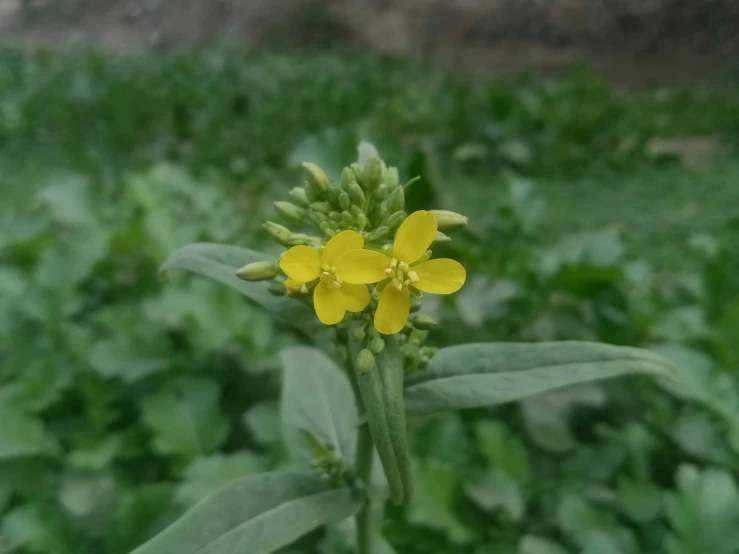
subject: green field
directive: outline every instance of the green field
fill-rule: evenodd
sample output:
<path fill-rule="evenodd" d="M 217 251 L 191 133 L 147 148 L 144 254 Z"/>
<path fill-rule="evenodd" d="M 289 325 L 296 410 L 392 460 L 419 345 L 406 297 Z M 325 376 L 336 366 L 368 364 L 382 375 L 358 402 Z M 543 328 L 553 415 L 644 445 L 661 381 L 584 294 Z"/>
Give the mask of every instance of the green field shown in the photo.
<path fill-rule="evenodd" d="M 216 487 L 236 477 L 277 467 L 286 461 L 279 426 L 280 348 L 305 340 L 232 292 L 204 280 L 173 275 L 162 283 L 156 269 L 172 250 L 189 242 L 210 241 L 275 251 L 260 224 L 276 217 L 271 204 L 301 183 L 300 162 L 316 162 L 334 179 L 355 158 L 359 141 L 370 141 L 405 180 L 421 176 L 408 193 L 409 209 L 440 207 L 468 214 L 471 224 L 443 248 L 465 264 L 470 278 L 461 293 L 429 307 L 440 324 L 430 337 L 440 345 L 477 341 L 591 340 L 657 349 L 674 359 L 684 379 L 675 383 L 638 377 L 565 389 L 518 403 L 415 421 L 411 430 L 419 492 L 408 510 L 390 509 L 381 529 L 391 547 L 402 554 L 738 554 L 739 542 L 739 85 L 734 81 L 617 94 L 581 67 L 555 79 L 526 73 L 514 78 L 472 76 L 376 55 L 288 55 L 210 48 L 160 56 L 0 52 L 0 554 L 126 554 Z M 346 529 L 339 525 L 309 534 L 284 553 L 351 553 Z M 707 136 L 716 146 L 696 164 L 654 146 L 662 141 Z"/>

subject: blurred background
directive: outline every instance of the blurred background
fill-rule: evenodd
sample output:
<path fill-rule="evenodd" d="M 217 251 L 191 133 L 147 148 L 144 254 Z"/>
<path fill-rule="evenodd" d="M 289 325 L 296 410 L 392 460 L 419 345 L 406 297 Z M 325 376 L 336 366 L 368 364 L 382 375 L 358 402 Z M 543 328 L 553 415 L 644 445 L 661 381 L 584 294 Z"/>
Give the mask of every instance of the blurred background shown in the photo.
<path fill-rule="evenodd" d="M 171 250 L 190 242 L 208 240 L 275 252 L 260 224 L 276 217 L 270 204 L 301 182 L 300 162 L 313 161 L 335 179 L 365 139 L 406 179 L 422 176 L 409 193 L 410 208 L 446 208 L 469 215 L 470 223 L 445 249 L 468 267 L 469 281 L 458 295 L 424 305 L 441 322 L 432 339 L 439 345 L 476 341 L 592 340 L 651 348 L 672 357 L 684 379 L 678 384 L 636 377 L 563 389 L 513 405 L 441 416 L 410 424 L 418 493 L 408 510 L 389 509 L 382 531 L 398 554 L 738 554 L 739 544 L 739 4 L 731 0 L 274 0 L 0 0 L 0 424 L 0 554 L 127 554 L 216 487 L 233 478 L 277 467 L 285 460 L 279 429 L 280 348 L 303 340 L 231 290 L 205 280 L 177 275 L 161 283 L 156 270 Z M 350 554 L 348 529 L 338 525 L 303 538 L 284 553 Z"/>

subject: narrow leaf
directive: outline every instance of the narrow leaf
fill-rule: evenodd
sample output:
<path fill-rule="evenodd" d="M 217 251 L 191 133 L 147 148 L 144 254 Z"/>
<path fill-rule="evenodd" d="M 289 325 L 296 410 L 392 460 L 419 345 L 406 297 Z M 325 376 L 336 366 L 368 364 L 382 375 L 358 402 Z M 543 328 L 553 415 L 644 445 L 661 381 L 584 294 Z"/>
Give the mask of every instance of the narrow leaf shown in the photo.
<path fill-rule="evenodd" d="M 159 535 L 137 549 L 131 554 L 235 554 L 240 553 L 267 554 L 289 544 L 304 534 L 322 525 L 341 520 L 358 512 L 364 501 L 357 492 L 347 488 L 332 489 L 324 481 L 306 474 L 287 472 L 271 472 L 237 479 L 205 498 Z"/>
<path fill-rule="evenodd" d="M 277 261 L 274 256 L 260 252 L 228 245 L 209 243 L 194 243 L 174 251 L 160 268 L 160 275 L 171 269 L 180 269 L 213 279 L 236 290 L 264 308 L 275 318 L 307 334 L 324 331 L 311 309 L 300 301 L 284 296 L 279 297 L 268 292 L 269 282 L 250 282 L 239 279 L 235 272 L 248 263 L 259 261 Z"/>
<path fill-rule="evenodd" d="M 313 459 L 313 452 L 301 433 L 301 429 L 306 430 L 324 444 L 332 445 L 335 454 L 347 460 L 353 458 L 357 437 L 358 412 L 351 385 L 348 378 L 332 359 L 318 349 L 307 347 L 292 347 L 282 351 L 281 356 L 284 368 L 281 414 L 283 435 L 288 448 L 294 456 L 308 460 Z"/>
<path fill-rule="evenodd" d="M 534 344 L 517 343 L 480 343 L 443 348 L 433 357 L 427 369 L 411 376 L 406 382 L 405 396 L 408 413 L 416 415 L 426 415 L 438 412 L 487 406 L 516 400 L 568 385 L 634 373 L 671 374 L 672 368 L 669 362 L 655 353 L 641 349 L 586 342 L 564 341 Z"/>

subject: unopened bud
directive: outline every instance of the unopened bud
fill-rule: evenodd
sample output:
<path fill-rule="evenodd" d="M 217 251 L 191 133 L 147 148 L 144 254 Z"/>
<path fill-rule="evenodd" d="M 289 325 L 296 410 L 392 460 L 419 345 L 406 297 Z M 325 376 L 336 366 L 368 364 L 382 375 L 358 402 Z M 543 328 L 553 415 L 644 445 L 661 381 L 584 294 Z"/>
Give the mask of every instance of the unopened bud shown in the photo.
<path fill-rule="evenodd" d="M 437 323 L 432 317 L 426 314 L 415 314 L 411 320 L 413 326 L 417 329 L 424 330 L 428 330 L 432 329 L 436 327 Z"/>
<path fill-rule="evenodd" d="M 384 183 L 377 187 L 377 188 L 373 193 L 373 197 L 377 202 L 381 202 L 387 199 L 389 192 L 389 187 Z"/>
<path fill-rule="evenodd" d="M 319 227 L 324 224 L 328 223 L 329 219 L 325 214 L 318 212 L 313 211 L 309 211 L 308 218 Z"/>
<path fill-rule="evenodd" d="M 277 296 L 285 296 L 288 292 L 285 287 L 284 283 L 278 282 L 276 281 L 269 284 L 268 290 L 272 295 Z"/>
<path fill-rule="evenodd" d="M 390 231 L 388 227 L 383 225 L 370 232 L 367 236 L 367 241 L 372 242 L 380 240 L 386 237 L 389 232 Z"/>
<path fill-rule="evenodd" d="M 302 187 L 296 187 L 290 190 L 289 194 L 300 206 L 305 207 L 309 207 L 309 201 L 305 189 Z"/>
<path fill-rule="evenodd" d="M 314 238 L 304 234 L 294 233 L 289 236 L 288 244 L 289 246 L 306 245 L 310 244 L 310 243 L 314 242 Z"/>
<path fill-rule="evenodd" d="M 358 163 L 354 162 L 349 167 L 353 174 L 354 178 L 353 180 L 362 185 L 364 184 L 364 171 Z"/>
<path fill-rule="evenodd" d="M 338 223 L 342 221 L 342 217 L 341 212 L 333 211 L 328 214 L 328 216 L 330 220 Z"/>
<path fill-rule="evenodd" d="M 388 211 L 391 213 L 404 209 L 405 200 L 404 189 L 397 186 L 388 196 L 387 203 Z"/>
<path fill-rule="evenodd" d="M 357 182 L 353 182 L 348 185 L 348 192 L 351 202 L 355 205 L 359 206 L 363 206 L 365 202 L 366 198 L 364 192 Z"/>
<path fill-rule="evenodd" d="M 372 352 L 368 349 L 364 349 L 359 352 L 356 360 L 357 368 L 360 374 L 363 374 L 371 371 L 375 366 L 375 358 Z"/>
<path fill-rule="evenodd" d="M 377 333 L 370 341 L 369 345 L 369 349 L 375 354 L 379 354 L 384 350 L 385 346 L 385 342 L 383 338 Z"/>
<path fill-rule="evenodd" d="M 393 190 L 399 186 L 399 178 L 398 169 L 395 167 L 389 167 L 386 172 L 384 180 L 389 190 Z"/>
<path fill-rule="evenodd" d="M 404 220 L 406 216 L 405 212 L 401 211 L 397 211 L 389 216 L 386 223 L 389 229 L 393 230 L 397 228 Z"/>
<path fill-rule="evenodd" d="M 364 214 L 363 209 L 358 206 L 354 204 L 352 204 L 349 208 L 349 210 L 352 214 L 354 217 L 358 217 L 360 214 Z"/>
<path fill-rule="evenodd" d="M 304 223 L 305 217 L 305 210 L 289 202 L 283 201 L 278 201 L 273 204 L 276 210 L 282 217 L 291 222 L 298 224 Z"/>
<path fill-rule="evenodd" d="M 348 210 L 351 204 L 351 200 L 349 194 L 346 192 L 342 192 L 339 196 L 338 201 L 339 199 L 339 206 L 340 206 L 342 210 Z"/>
<path fill-rule="evenodd" d="M 418 312 L 421 308 L 421 302 L 419 298 L 412 296 L 411 295 L 410 302 L 410 312 L 413 313 Z"/>
<path fill-rule="evenodd" d="M 340 196 L 342 193 L 341 189 L 332 185 L 328 187 L 327 196 L 330 204 L 337 207 L 340 206 Z"/>
<path fill-rule="evenodd" d="M 451 242 L 451 238 L 443 233 L 439 231 L 438 230 L 432 242 L 432 244 L 445 244 Z"/>
<path fill-rule="evenodd" d="M 345 167 L 342 171 L 341 176 L 341 186 L 345 191 L 349 191 L 349 187 L 352 182 L 356 182 L 356 178 L 354 173 L 349 167 Z"/>
<path fill-rule="evenodd" d="M 282 245 L 287 246 L 289 242 L 291 235 L 291 231 L 285 227 L 275 222 L 267 221 L 262 226 L 266 231 Z"/>
<path fill-rule="evenodd" d="M 468 218 L 465 216 L 452 211 L 440 210 L 431 210 L 437 220 L 437 226 L 440 231 L 452 230 L 464 227 L 468 222 Z"/>
<path fill-rule="evenodd" d="M 314 202 L 310 204 L 310 209 L 313 211 L 326 214 L 330 213 L 331 209 L 330 205 L 326 202 Z"/>
<path fill-rule="evenodd" d="M 373 190 L 381 184 L 383 179 L 383 168 L 381 160 L 377 156 L 372 156 L 367 161 L 364 168 L 364 185 L 367 190 Z"/>
<path fill-rule="evenodd" d="M 268 261 L 261 261 L 259 262 L 254 262 L 246 265 L 237 270 L 237 276 L 241 279 L 249 281 L 257 281 L 270 280 L 277 276 L 278 268 L 275 263 Z"/>
<path fill-rule="evenodd" d="M 363 325 L 362 325 L 352 328 L 351 333 L 352 338 L 357 341 L 360 341 L 364 339 L 366 335 L 365 329 Z"/>
<path fill-rule="evenodd" d="M 327 191 L 329 184 L 329 180 L 325 173 L 316 165 L 305 161 L 302 165 L 303 165 L 306 182 L 313 196 L 318 197 L 323 196 Z"/>
<path fill-rule="evenodd" d="M 341 214 L 342 219 L 342 223 L 346 226 L 352 225 L 354 222 L 354 217 L 348 210 L 344 210 Z"/>
<path fill-rule="evenodd" d="M 355 216 L 357 225 L 360 230 L 363 230 L 367 226 L 369 222 L 365 214 L 361 213 Z"/>

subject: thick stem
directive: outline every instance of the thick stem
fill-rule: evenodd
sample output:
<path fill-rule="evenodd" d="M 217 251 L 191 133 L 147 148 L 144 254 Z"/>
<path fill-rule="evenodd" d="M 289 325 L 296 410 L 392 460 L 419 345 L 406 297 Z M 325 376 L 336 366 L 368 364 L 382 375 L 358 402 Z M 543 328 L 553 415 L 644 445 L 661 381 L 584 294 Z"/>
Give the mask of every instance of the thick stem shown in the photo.
<path fill-rule="evenodd" d="M 372 466 L 374 455 L 374 445 L 368 424 L 365 424 L 360 427 L 356 452 L 355 469 L 357 477 L 369 488 L 371 479 Z M 357 548 L 358 554 L 372 554 L 375 540 L 374 516 L 373 511 L 373 504 L 369 496 L 361 510 L 356 516 L 356 526 Z"/>

